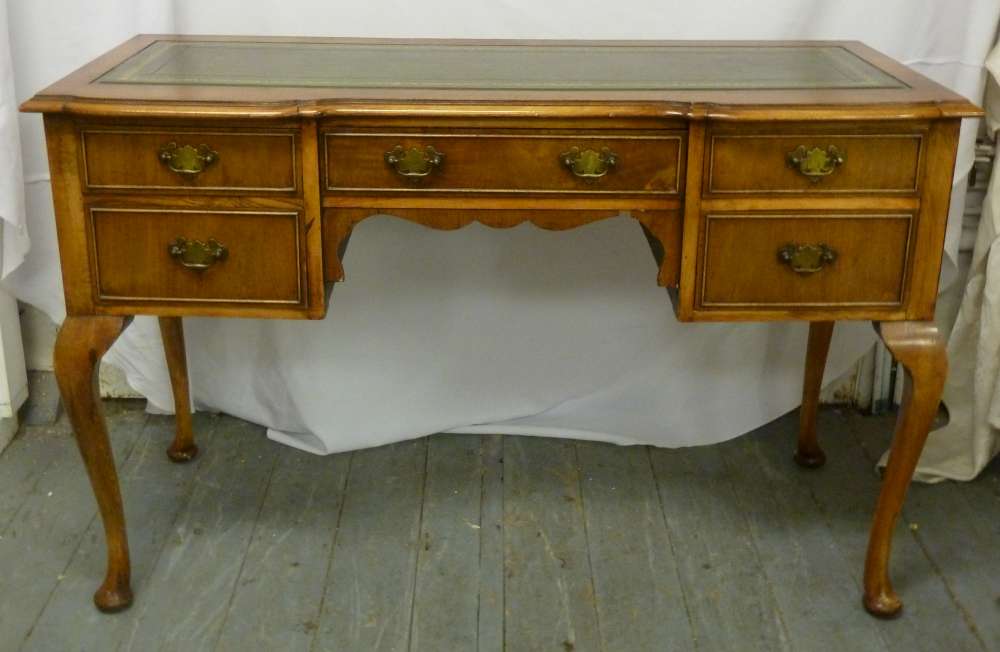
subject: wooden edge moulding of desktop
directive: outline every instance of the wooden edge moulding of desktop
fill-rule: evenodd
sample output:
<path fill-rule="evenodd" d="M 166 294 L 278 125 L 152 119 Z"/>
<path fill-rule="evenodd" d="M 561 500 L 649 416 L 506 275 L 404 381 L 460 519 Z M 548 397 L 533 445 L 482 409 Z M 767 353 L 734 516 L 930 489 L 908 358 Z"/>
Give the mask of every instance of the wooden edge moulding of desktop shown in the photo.
<path fill-rule="evenodd" d="M 321 319 L 326 315 L 332 284 L 345 281 L 343 255 L 353 228 L 371 214 L 385 213 L 437 229 L 456 229 L 475 221 L 502 229 L 527 221 L 545 229 L 567 229 L 627 212 L 644 229 L 656 262 L 655 280 L 666 289 L 681 322 L 798 320 L 810 322 L 796 462 L 810 468 L 824 464 L 815 426 L 820 385 L 835 320 L 869 320 L 905 371 L 906 387 L 870 535 L 863 584 L 863 604 L 874 616 L 895 617 L 902 607 L 887 575 L 894 525 L 940 399 L 947 366 L 945 346 L 933 321 L 961 119 L 982 115 L 971 102 L 858 42 L 467 41 L 164 36 L 143 35 L 114 49 L 25 102 L 21 110 L 43 113 L 68 316 L 55 343 L 55 373 L 103 519 L 108 551 L 107 573 L 94 598 L 99 609 L 115 612 L 132 604 L 129 551 L 118 479 L 95 381 L 100 358 L 136 314 L 159 316 L 175 399 L 177 432 L 168 457 L 181 463 L 196 456 L 181 317 L 185 316 Z"/>

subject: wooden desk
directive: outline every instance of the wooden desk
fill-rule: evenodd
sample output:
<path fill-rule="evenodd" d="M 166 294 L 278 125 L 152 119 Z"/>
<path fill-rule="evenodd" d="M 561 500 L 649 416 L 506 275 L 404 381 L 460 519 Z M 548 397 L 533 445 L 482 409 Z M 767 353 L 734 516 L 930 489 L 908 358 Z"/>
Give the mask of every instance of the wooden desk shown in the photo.
<path fill-rule="evenodd" d="M 870 320 L 906 371 L 908 381 L 871 533 L 864 576 L 864 605 L 874 616 L 893 617 L 902 608 L 887 573 L 893 527 L 940 398 L 948 361 L 933 319 L 960 120 L 982 113 L 966 100 L 857 42 L 737 43 L 418 41 L 140 36 L 111 51 L 28 101 L 21 110 L 44 113 L 68 316 L 56 341 L 55 371 L 103 517 L 108 547 L 107 575 L 94 600 L 105 612 L 126 608 L 132 600 L 127 539 L 118 482 L 94 379 L 100 358 L 135 314 L 159 315 L 177 408 L 177 436 L 167 454 L 176 462 L 195 457 L 181 317 L 185 315 L 320 319 L 328 309 L 327 284 L 344 281 L 343 254 L 353 227 L 369 215 L 384 212 L 434 228 L 454 229 L 475 221 L 499 228 L 529 221 L 546 229 L 567 229 L 628 211 L 644 229 L 657 264 L 656 281 L 668 290 L 679 320 L 805 320 L 811 322 L 796 461 L 810 468 L 824 464 L 814 427 L 820 385 L 834 320 Z"/>

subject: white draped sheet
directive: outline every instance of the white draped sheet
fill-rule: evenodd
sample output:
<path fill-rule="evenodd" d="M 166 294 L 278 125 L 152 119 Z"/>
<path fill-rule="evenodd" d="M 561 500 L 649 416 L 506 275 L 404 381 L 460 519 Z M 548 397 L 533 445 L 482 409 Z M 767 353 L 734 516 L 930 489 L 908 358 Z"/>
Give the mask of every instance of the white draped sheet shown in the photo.
<path fill-rule="evenodd" d="M 530 434 L 673 446 L 713 443 L 746 432 L 795 407 L 799 401 L 806 328 L 803 324 L 678 324 L 673 316 L 666 293 L 655 285 L 656 269 L 637 224 L 618 217 L 567 232 L 549 233 L 526 225 L 502 232 L 475 225 L 453 232 L 432 231 L 392 217 L 373 217 L 356 228 L 345 261 L 347 281 L 335 287 L 327 319 L 317 322 L 185 319 L 192 390 L 198 409 L 221 410 L 268 426 L 272 438 L 320 453 L 372 446 L 442 431 Z M 20 100 L 137 31 L 160 32 L 382 36 L 716 39 L 841 38 L 863 40 L 970 97 L 981 97 L 982 63 L 995 35 L 1000 3 L 996 0 L 840 2 L 813 0 L 681 3 L 648 0 L 612 3 L 589 1 L 474 3 L 452 0 L 419 3 L 385 0 L 349 4 L 301 0 L 130 2 L 79 3 L 64 1 L 9 0 L 17 93 Z M 37 115 L 21 117 L 32 252 L 6 283 L 19 295 L 61 320 L 64 313 L 40 125 Z M 155 320 L 138 317 L 107 356 L 157 410 L 172 410 L 171 394 Z M 826 378 L 841 375 L 871 344 L 874 337 L 867 324 L 842 324 L 835 336 Z M 965 124 L 957 177 L 970 168 L 973 124 Z M 949 256 L 953 261 L 960 224 L 953 218 L 949 226 Z"/>
<path fill-rule="evenodd" d="M 0 106 L 0 279 L 22 264 L 30 246 L 26 223 L 24 182 L 17 114 L 18 103 L 15 90 L 14 73 L 9 40 L 0 36 Z M 6 5 L 0 2 L 0 35 L 5 35 L 9 33 Z"/>
<path fill-rule="evenodd" d="M 968 277 L 963 291 L 961 305 L 948 342 L 949 374 L 942 397 L 951 418 L 945 426 L 930 433 L 916 471 L 918 479 L 929 482 L 944 480 L 972 480 L 1000 451 L 1000 157 L 995 162 L 978 230 Z M 992 77 L 986 95 L 987 129 L 992 136 L 1000 130 L 1000 44 L 989 55 L 986 65 Z"/>

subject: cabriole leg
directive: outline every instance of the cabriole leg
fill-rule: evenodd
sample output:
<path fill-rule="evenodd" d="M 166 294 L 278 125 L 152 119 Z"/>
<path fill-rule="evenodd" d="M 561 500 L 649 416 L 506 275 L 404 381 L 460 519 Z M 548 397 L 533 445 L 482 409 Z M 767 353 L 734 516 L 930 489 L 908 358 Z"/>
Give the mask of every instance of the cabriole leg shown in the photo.
<path fill-rule="evenodd" d="M 892 535 L 907 490 L 938 408 L 947 371 L 947 357 L 944 342 L 932 322 L 885 322 L 876 325 L 876 329 L 892 354 L 905 371 L 905 383 L 888 462 L 876 508 L 867 551 L 864 576 L 864 606 L 873 615 L 883 618 L 896 617 L 900 612 L 902 604 L 892 587 L 888 573 Z"/>
<path fill-rule="evenodd" d="M 70 317 L 66 318 L 58 334 L 54 352 L 54 368 L 57 381 L 98 505 L 105 531 L 108 557 L 106 577 L 94 596 L 95 605 L 104 612 L 120 611 L 131 605 L 130 566 L 127 537 L 118 479 L 99 395 L 97 375 L 100 359 L 126 326 L 128 320 L 123 317 Z"/>
<path fill-rule="evenodd" d="M 159 322 L 174 399 L 176 427 L 175 438 L 166 452 L 170 460 L 180 463 L 190 461 L 197 455 L 198 449 L 194 442 L 185 345 L 182 320 L 180 317 L 160 317 Z"/>
<path fill-rule="evenodd" d="M 800 425 L 797 446 L 794 459 L 800 466 L 807 468 L 818 468 L 825 463 L 826 457 L 818 442 L 816 424 L 822 381 L 834 325 L 832 321 L 810 322 L 803 386 L 802 401 L 800 411 Z"/>

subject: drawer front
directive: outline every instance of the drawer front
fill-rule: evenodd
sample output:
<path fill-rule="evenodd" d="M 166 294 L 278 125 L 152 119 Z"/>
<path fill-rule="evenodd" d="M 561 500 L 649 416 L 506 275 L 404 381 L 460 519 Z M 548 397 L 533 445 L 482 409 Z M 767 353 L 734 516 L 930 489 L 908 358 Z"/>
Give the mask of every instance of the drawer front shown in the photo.
<path fill-rule="evenodd" d="M 786 133 L 736 134 L 712 133 L 709 140 L 710 150 L 706 165 L 706 192 L 717 194 L 790 193 L 805 194 L 852 193 L 890 193 L 915 194 L 918 189 L 924 137 L 921 133 L 897 133 L 857 134 L 806 132 L 792 132 Z"/>
<path fill-rule="evenodd" d="M 325 163 L 327 191 L 390 191 L 402 193 L 421 193 L 444 191 L 558 193 L 620 193 L 662 195 L 677 194 L 681 185 L 683 137 L 680 133 L 649 135 L 606 135 L 448 134 L 372 133 L 349 132 L 325 134 Z"/>
<path fill-rule="evenodd" d="M 289 131 L 231 131 L 144 129 L 111 129 L 83 128 L 81 132 L 85 189 L 93 191 L 148 191 L 272 193 L 296 194 L 298 189 L 296 169 L 296 133 Z"/>
<path fill-rule="evenodd" d="M 294 212 L 233 212 L 92 208 L 90 213 L 93 229 L 93 261 L 99 301 L 200 302 L 266 304 L 303 304 L 303 272 L 299 214 Z"/>
<path fill-rule="evenodd" d="M 699 305 L 706 309 L 750 309 L 814 307 L 902 306 L 908 273 L 910 245 L 914 219 L 913 214 L 829 215 L 805 214 L 710 214 L 705 217 L 705 230 L 699 268 Z"/>

